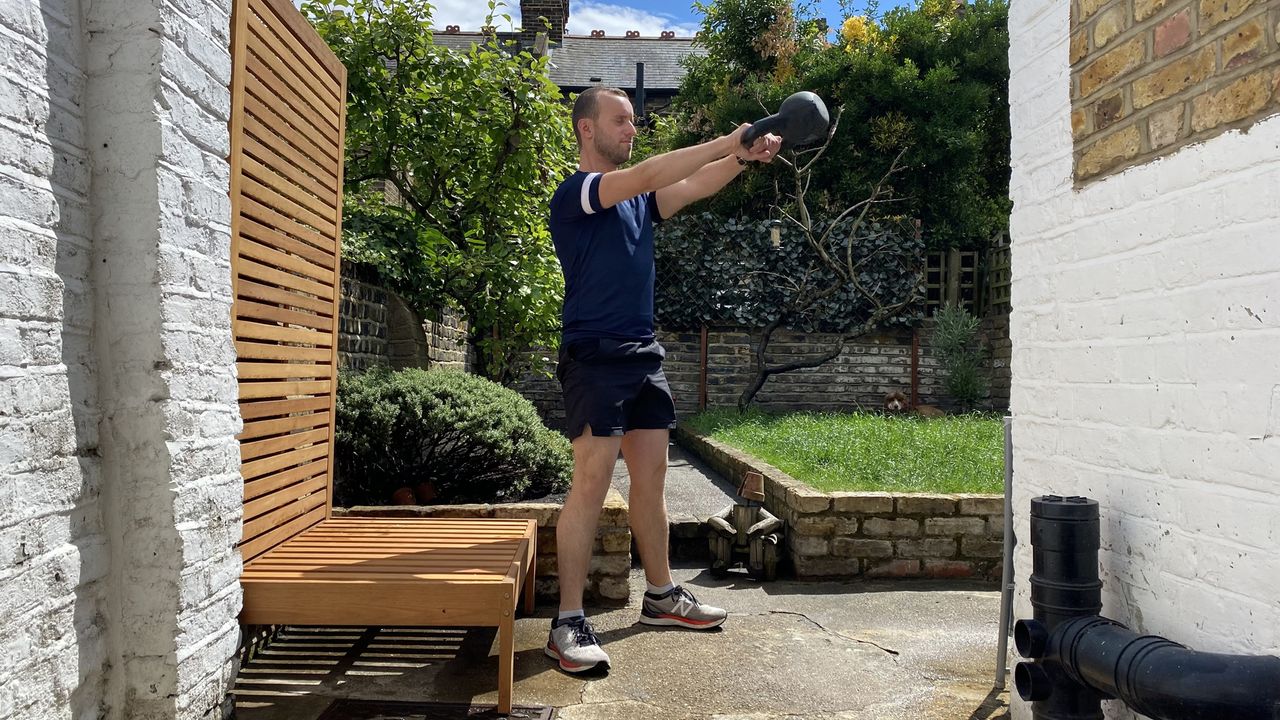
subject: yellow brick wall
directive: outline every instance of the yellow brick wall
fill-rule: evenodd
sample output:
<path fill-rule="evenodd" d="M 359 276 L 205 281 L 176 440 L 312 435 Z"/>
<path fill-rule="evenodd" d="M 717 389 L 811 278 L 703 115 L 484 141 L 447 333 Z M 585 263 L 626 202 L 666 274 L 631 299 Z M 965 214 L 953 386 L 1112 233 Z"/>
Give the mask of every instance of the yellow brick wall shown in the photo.
<path fill-rule="evenodd" d="M 1206 140 L 1229 129 L 1246 128 L 1262 118 L 1280 112 L 1280 51 L 1276 48 L 1280 27 L 1280 0 L 1071 0 L 1071 96 L 1075 181 L 1079 185 L 1172 152 L 1185 145 Z"/>

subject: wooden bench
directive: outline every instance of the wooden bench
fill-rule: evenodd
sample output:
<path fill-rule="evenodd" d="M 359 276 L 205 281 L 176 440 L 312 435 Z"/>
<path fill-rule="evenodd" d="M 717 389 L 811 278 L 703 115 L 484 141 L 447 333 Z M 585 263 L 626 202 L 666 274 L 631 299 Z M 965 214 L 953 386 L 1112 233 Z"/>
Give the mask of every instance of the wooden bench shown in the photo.
<path fill-rule="evenodd" d="M 332 518 L 315 525 L 268 550 L 246 564 L 242 577 L 244 600 L 241 622 L 250 625 L 265 625 L 497 627 L 499 648 L 498 711 L 509 714 L 512 704 L 515 611 L 523 589 L 524 611 L 532 613 L 536 539 L 535 520 Z"/>
<path fill-rule="evenodd" d="M 241 415 L 245 422 L 240 438 L 244 492 L 243 533 L 239 546 L 244 563 L 242 623 L 250 625 L 403 626 L 497 627 L 499 640 L 499 711 L 509 713 L 512 707 L 514 616 L 522 591 L 526 611 L 532 610 L 537 526 L 534 520 L 333 518 L 332 514 L 333 426 L 338 357 L 340 254 L 346 79 L 345 68 L 288 0 L 236 0 L 233 6 L 231 152 L 233 318 Z"/>

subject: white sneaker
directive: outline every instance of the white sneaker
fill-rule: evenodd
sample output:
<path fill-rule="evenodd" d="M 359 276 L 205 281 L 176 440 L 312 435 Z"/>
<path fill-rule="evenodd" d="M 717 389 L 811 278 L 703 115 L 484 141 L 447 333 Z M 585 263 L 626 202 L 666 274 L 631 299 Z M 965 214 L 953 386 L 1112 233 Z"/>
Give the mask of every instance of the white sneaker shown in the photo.
<path fill-rule="evenodd" d="M 698 630 L 708 630 L 722 625 L 727 618 L 727 611 L 719 608 L 701 603 L 688 591 L 679 585 L 662 595 L 656 595 L 645 592 L 640 620 L 644 624 L 660 626 L 676 626 Z"/>
<path fill-rule="evenodd" d="M 609 657 L 602 649 L 591 625 L 585 617 L 576 617 L 563 620 L 553 620 L 547 644 L 544 649 L 546 655 L 558 661 L 560 668 L 566 672 L 579 673 L 598 668 L 607 670 L 609 666 Z"/>

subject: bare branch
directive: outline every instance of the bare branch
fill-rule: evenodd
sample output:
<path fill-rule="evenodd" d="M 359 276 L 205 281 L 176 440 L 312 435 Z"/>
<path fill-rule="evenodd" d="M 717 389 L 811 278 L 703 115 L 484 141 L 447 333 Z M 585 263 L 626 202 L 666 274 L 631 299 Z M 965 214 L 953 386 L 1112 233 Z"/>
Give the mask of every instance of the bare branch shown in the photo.
<path fill-rule="evenodd" d="M 843 106 L 836 108 L 835 118 L 833 118 L 824 142 L 818 149 L 817 154 L 811 159 L 807 163 L 802 169 L 802 171 L 809 171 L 813 166 L 823 155 L 830 145 L 838 128 L 843 110 Z"/>

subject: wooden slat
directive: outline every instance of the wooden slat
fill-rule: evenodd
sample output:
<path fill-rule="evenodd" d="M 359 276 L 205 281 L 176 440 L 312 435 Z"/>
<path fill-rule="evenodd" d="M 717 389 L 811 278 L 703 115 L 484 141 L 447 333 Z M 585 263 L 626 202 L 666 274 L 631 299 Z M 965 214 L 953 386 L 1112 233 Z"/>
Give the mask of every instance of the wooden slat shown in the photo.
<path fill-rule="evenodd" d="M 332 159 L 317 148 L 301 134 L 278 119 L 273 114 L 263 112 L 260 99 L 247 93 L 245 103 L 253 113 L 246 111 L 244 118 L 245 138 L 254 142 L 260 151 L 254 156 L 263 161 L 273 164 L 270 158 L 274 157 L 276 162 L 285 161 L 297 167 L 319 183 L 327 187 L 336 180 L 337 170 Z"/>
<path fill-rule="evenodd" d="M 243 559 L 247 561 L 257 556 L 291 537 L 324 520 L 325 516 L 325 508 L 315 508 L 304 515 L 296 518 L 276 528 L 255 537 L 247 533 L 247 527 L 240 546 Z"/>
<path fill-rule="evenodd" d="M 328 501 L 327 494 L 322 490 L 313 495 L 290 502 L 268 513 L 259 516 L 244 523 L 244 534 L 245 538 L 254 537 L 269 532 L 273 529 L 305 515 L 312 510 L 321 509 Z"/>
<path fill-rule="evenodd" d="M 308 551 L 301 552 L 294 548 L 283 546 L 274 550 L 271 555 L 272 562 L 299 564 L 309 564 L 325 563 L 348 564 L 369 561 L 386 561 L 395 564 L 421 563 L 425 560 L 414 552 L 361 553 L 336 551 L 332 554 L 324 554 Z M 464 546 L 431 551 L 430 561 L 445 563 L 461 560 L 473 561 L 478 558 L 488 560 L 501 559 L 508 563 L 512 557 L 509 545 L 486 552 L 478 552 L 475 548 Z"/>
<path fill-rule="evenodd" d="M 273 21 L 277 19 L 273 13 L 261 13 L 256 16 L 260 23 L 251 23 L 250 51 L 259 53 L 290 84 L 302 91 L 317 110 L 326 110 L 336 115 L 343 111 L 344 100 L 337 96 L 334 81 L 323 81 L 305 68 L 311 65 L 310 53 L 299 47 L 292 34 L 287 31 L 282 32 Z M 338 128 L 336 121 L 330 130 L 336 132 Z"/>
<path fill-rule="evenodd" d="M 243 461 L 252 460 L 292 449 L 328 441 L 329 437 L 329 428 L 326 427 L 309 431 L 293 433 L 286 435 L 258 441 L 242 443 L 241 448 L 241 456 Z"/>
<path fill-rule="evenodd" d="M 286 235 L 277 230 L 262 224 L 250 217 L 243 217 L 242 232 L 244 237 L 249 238 L 257 242 L 302 258 L 314 264 L 332 272 L 335 266 L 335 262 L 332 252 L 324 250 Z"/>
<path fill-rule="evenodd" d="M 336 172 L 336 166 L 341 157 L 342 148 L 335 143 L 337 116 L 331 109 L 317 107 L 300 92 L 294 81 L 280 79 L 280 68 L 271 61 L 266 61 L 257 51 L 251 38 L 246 67 L 250 76 L 247 83 L 246 111 L 259 119 L 273 132 L 283 135 L 281 125 L 286 124 L 304 140 L 305 144 L 293 143 L 310 155 L 314 153 L 332 162 L 332 169 Z"/>
<path fill-rule="evenodd" d="M 333 230 L 331 219 L 318 215 L 272 188 L 260 182 L 249 174 L 243 174 L 242 191 L 246 196 L 251 197 L 287 215 L 295 221 L 309 227 L 331 243 Z"/>
<path fill-rule="evenodd" d="M 343 219 L 343 204 L 340 196 L 334 212 L 335 242 L 335 274 L 340 278 L 342 225 Z M 328 486 L 328 496 L 333 497 L 333 480 L 335 473 L 335 454 L 331 451 L 329 455 Z M 339 118 L 339 127 L 338 146 L 345 149 L 346 112 L 341 112 Z M 345 69 L 337 77 L 339 84 L 339 96 L 345 104 L 347 89 L 347 77 Z M 336 186 L 341 193 L 344 182 L 345 164 L 339 161 Z M 340 292 L 336 292 L 333 298 L 333 309 L 332 316 L 336 318 L 340 316 Z M 338 341 L 331 345 L 332 355 L 331 363 L 335 368 L 339 365 L 338 348 Z M 337 392 L 330 396 L 330 414 L 336 418 L 336 402 Z M 333 511 L 331 501 L 326 507 L 326 520 L 331 520 Z M 339 329 L 335 327 L 333 332 L 336 339 Z M 507 706 L 502 711 L 509 712 L 511 707 Z"/>
<path fill-rule="evenodd" d="M 276 550 L 261 559 L 257 567 L 258 571 L 271 570 L 287 572 L 381 572 L 388 573 L 411 572 L 485 572 L 505 576 L 509 569 L 513 553 L 509 548 L 504 554 L 485 556 L 473 553 L 463 553 L 455 556 L 407 557 L 370 559 L 364 558 L 330 558 L 316 559 L 280 557 Z"/>
<path fill-rule="evenodd" d="M 328 348 L 307 348 L 266 343 L 258 343 L 236 340 L 235 346 L 238 357 L 245 359 L 300 361 L 330 362 L 332 354 Z"/>
<path fill-rule="evenodd" d="M 287 289 L 274 287 L 254 282 L 241 277 L 237 283 L 237 294 L 239 298 L 254 300 L 288 307 L 326 317 L 332 317 L 332 302 L 311 296 L 300 294 Z"/>
<path fill-rule="evenodd" d="M 256 518 L 279 509 L 324 490 L 325 486 L 325 478 L 321 475 L 258 497 L 251 501 L 245 503 L 243 512 L 246 521 Z"/>
<path fill-rule="evenodd" d="M 291 328 L 254 322 L 247 320 L 236 320 L 233 324 L 233 334 L 238 339 L 269 340 L 279 342 L 300 343 L 324 347 L 331 345 L 334 339 L 332 333 L 323 333 L 305 329 Z"/>
<path fill-rule="evenodd" d="M 246 482 L 244 488 L 244 500 L 248 501 L 308 478 L 321 476 L 326 470 L 327 462 L 323 459 Z"/>
<path fill-rule="evenodd" d="M 276 153 L 254 139 L 246 136 L 243 143 L 245 158 L 254 160 L 259 163 L 265 163 L 272 172 L 278 173 L 310 193 L 331 212 L 336 206 L 338 193 L 333 185 L 321 183 L 318 178 L 287 162 L 279 162 L 282 158 Z"/>
<path fill-rule="evenodd" d="M 255 363 L 243 363 L 237 363 L 238 378 L 245 380 L 307 378 L 332 378 L 334 374 L 333 367 L 329 365 L 313 364 Z"/>
<path fill-rule="evenodd" d="M 247 41 L 248 53 L 246 67 L 262 85 L 283 96 L 297 113 L 316 121 L 315 131 L 331 140 L 338 128 L 338 115 L 341 111 L 340 103 L 330 98 L 327 103 L 300 79 L 259 34 L 251 31 Z"/>
<path fill-rule="evenodd" d="M 316 124 L 305 106 L 300 107 L 297 99 L 259 62 L 251 56 L 248 62 L 251 78 L 246 90 L 245 114 L 259 122 L 255 127 L 246 122 L 246 130 L 266 147 L 285 157 L 290 157 L 289 148 L 295 150 L 313 161 L 324 172 L 314 176 L 322 182 L 328 177 L 336 177 L 337 167 L 341 159 L 341 148 L 332 139 L 326 140 L 324 136 L 333 132 L 323 120 Z M 289 147 L 278 144 L 279 139 L 287 140 Z"/>
<path fill-rule="evenodd" d="M 334 325 L 333 318 L 292 310 L 274 305 L 268 305 L 240 299 L 239 304 L 240 310 L 239 317 L 246 319 L 262 320 L 306 327 L 325 332 L 332 332 Z"/>
<path fill-rule="evenodd" d="M 308 461 L 318 459 L 326 456 L 330 449 L 330 444 L 326 443 L 320 445 L 304 448 L 259 460 L 242 463 L 242 475 L 247 479 L 254 478 L 286 468 L 303 464 Z"/>
<path fill-rule="evenodd" d="M 307 20 L 292 10 L 287 0 L 276 0 L 269 2 L 254 0 L 254 14 L 267 25 L 282 42 L 286 42 L 302 65 L 319 81 L 319 85 L 339 100 L 345 102 L 345 94 L 341 91 L 345 86 L 346 69 L 336 57 L 328 46 L 318 35 Z"/>
<path fill-rule="evenodd" d="M 253 278 L 257 280 L 311 295 L 323 300 L 331 301 L 335 294 L 335 287 L 321 283 L 256 262 L 242 255 L 239 271 L 241 277 Z"/>
<path fill-rule="evenodd" d="M 459 580 L 431 585 L 427 593 L 423 582 L 407 579 L 393 581 L 378 580 L 375 591 L 331 578 L 299 583 L 276 583 L 267 578 L 258 579 L 250 563 L 242 580 L 245 590 L 241 622 L 248 624 L 308 624 L 330 626 L 498 626 L 504 611 L 514 612 L 514 602 L 504 606 L 504 596 L 515 596 L 509 581 L 475 581 Z M 309 600 L 305 603 L 297 602 L 300 594 Z"/>
<path fill-rule="evenodd" d="M 331 416 L 326 412 L 318 412 L 309 414 L 290 417 L 252 422 L 245 422 L 243 432 L 236 437 L 242 442 L 253 440 L 259 438 L 298 430 L 302 430 L 329 425 Z"/>
<path fill-rule="evenodd" d="M 416 572 L 398 571 L 388 578 L 388 573 L 336 569 L 324 572 L 323 577 L 309 571 L 295 571 L 267 568 L 255 569 L 252 578 L 256 580 L 302 580 L 307 579 L 381 582 L 391 580 L 415 580 L 426 581 L 431 580 L 448 582 L 464 578 L 475 581 L 499 583 L 507 581 L 506 575 L 495 572 L 487 571 L 450 573 L 427 570 Z"/>
<path fill-rule="evenodd" d="M 271 188 L 314 213 L 325 223 L 330 223 L 335 208 L 330 203 L 334 195 L 333 192 L 324 190 L 318 195 L 296 183 L 275 169 L 270 169 L 249 155 L 245 155 L 244 160 L 245 173 L 259 182 Z"/>
<path fill-rule="evenodd" d="M 333 287 L 335 283 L 335 277 L 331 269 L 327 269 L 314 264 L 300 257 L 289 254 L 256 241 L 246 235 L 242 240 L 241 249 L 242 257 L 251 258 L 266 266 L 288 271 L 305 277 L 325 286 Z"/>
<path fill-rule="evenodd" d="M 321 395 L 331 392 L 333 385 L 331 380 L 314 380 L 310 381 L 282 381 L 246 382 L 240 383 L 240 400 L 279 398 L 287 398 L 304 395 Z"/>
<path fill-rule="evenodd" d="M 242 195 L 243 213 L 260 223 L 312 245 L 317 248 L 329 253 L 336 253 L 336 241 L 332 238 L 326 237 L 299 223 L 292 218 L 278 211 L 263 204 L 254 198 Z"/>
<path fill-rule="evenodd" d="M 322 396 L 316 397 L 250 402 L 240 402 L 240 415 L 246 420 L 254 420 L 263 418 L 284 416 L 293 414 L 320 411 L 331 411 L 329 405 L 329 398 Z"/>

